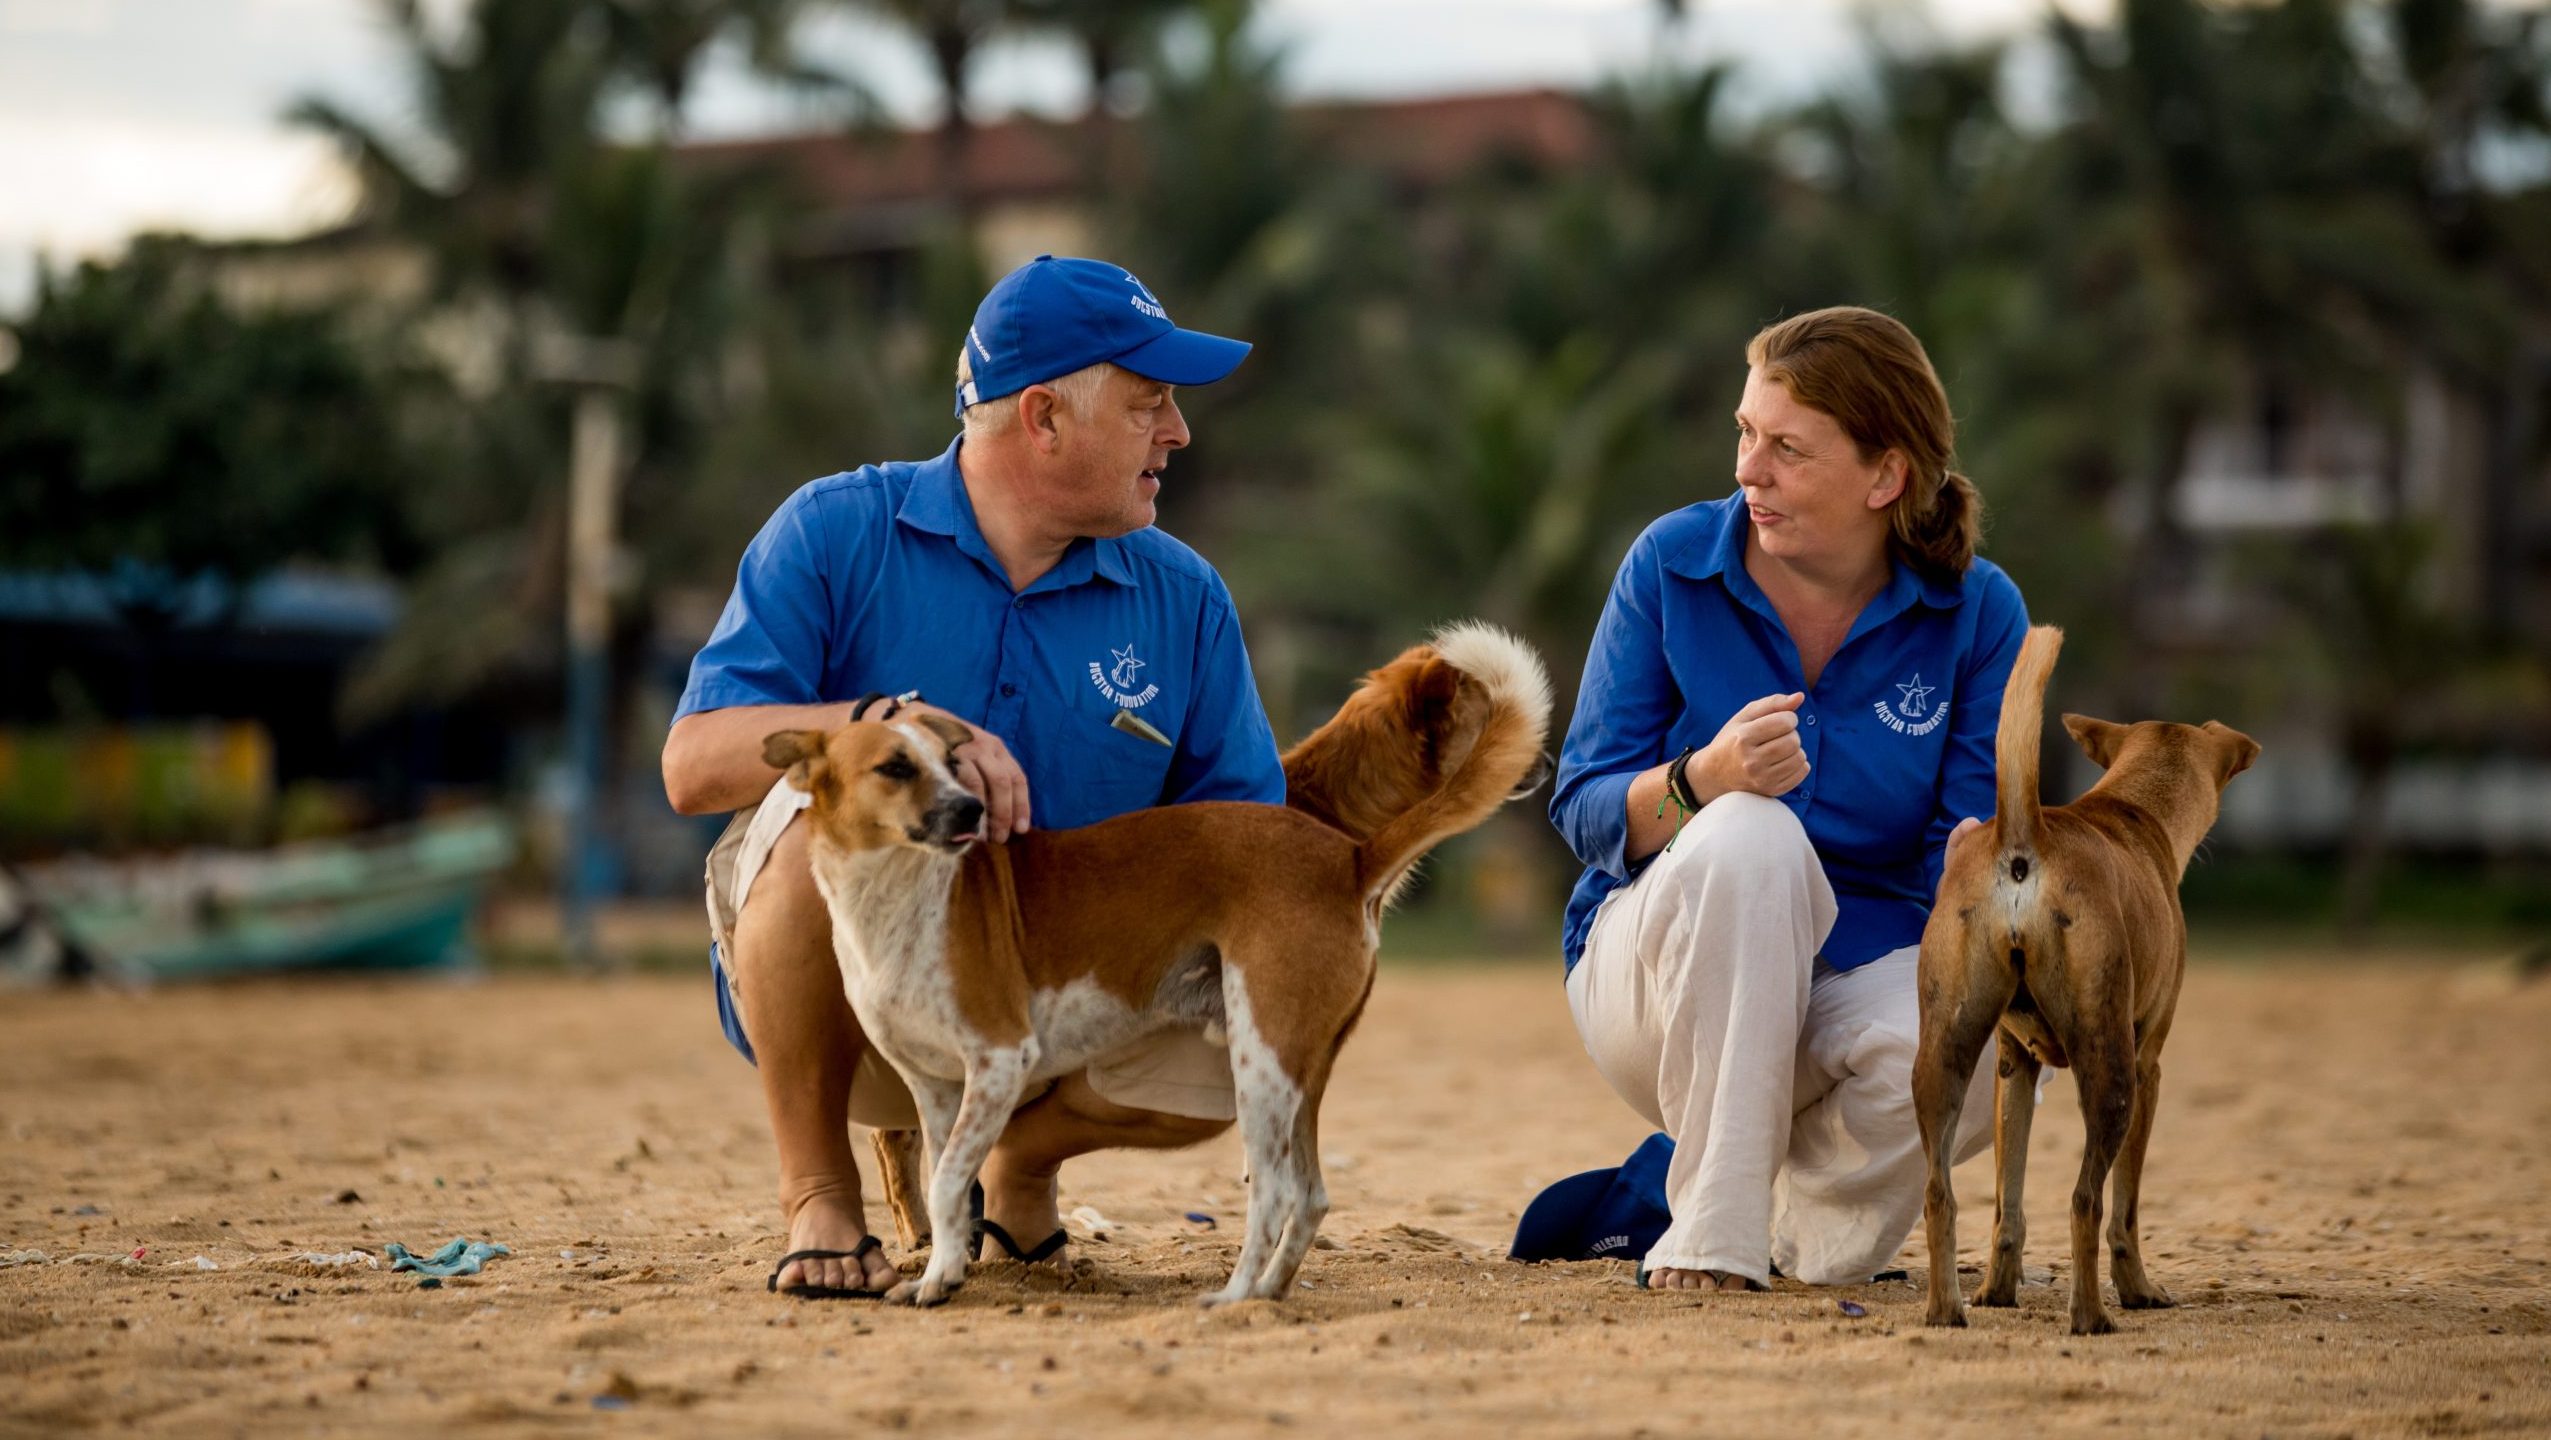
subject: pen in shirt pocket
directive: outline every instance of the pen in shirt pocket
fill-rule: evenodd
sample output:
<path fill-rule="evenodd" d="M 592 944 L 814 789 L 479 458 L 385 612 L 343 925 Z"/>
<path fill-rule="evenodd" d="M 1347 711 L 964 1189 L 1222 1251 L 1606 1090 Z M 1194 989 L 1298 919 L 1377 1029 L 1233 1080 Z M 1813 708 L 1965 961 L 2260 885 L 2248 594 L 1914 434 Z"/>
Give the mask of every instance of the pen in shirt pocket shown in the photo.
<path fill-rule="evenodd" d="M 1130 711 L 1119 709 L 1110 721 L 1110 728 L 1165 747 L 1174 748 L 1173 742 L 1162 732 Z"/>

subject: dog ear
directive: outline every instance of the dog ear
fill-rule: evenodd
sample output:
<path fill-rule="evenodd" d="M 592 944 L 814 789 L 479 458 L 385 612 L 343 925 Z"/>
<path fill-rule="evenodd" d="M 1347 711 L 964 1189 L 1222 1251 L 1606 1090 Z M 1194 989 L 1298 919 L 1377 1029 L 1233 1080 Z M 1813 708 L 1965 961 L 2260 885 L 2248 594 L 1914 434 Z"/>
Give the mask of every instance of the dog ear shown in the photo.
<path fill-rule="evenodd" d="M 2220 784 L 2250 768 L 2263 750 L 2259 743 L 2247 735 L 2217 721 L 2208 720 L 2202 728 L 2219 740 L 2227 742 L 2223 749 L 2224 767 L 2219 778 Z"/>
<path fill-rule="evenodd" d="M 950 751 L 975 739 L 975 732 L 965 725 L 941 715 L 924 712 L 913 716 L 921 725 L 940 740 Z"/>
<path fill-rule="evenodd" d="M 2080 747 L 2093 761 L 2104 769 L 2112 764 L 2129 727 L 2087 716 L 2067 713 L 2062 718 L 2062 723 Z"/>
<path fill-rule="evenodd" d="M 799 791 L 813 792 L 825 763 L 826 732 L 817 730 L 776 731 L 765 738 L 763 757 L 765 764 L 785 772 L 785 782 Z"/>
<path fill-rule="evenodd" d="M 817 730 L 788 730 L 774 732 L 766 736 L 762 753 L 763 762 L 775 769 L 786 771 L 804 761 L 820 758 L 824 751 L 825 733 Z"/>

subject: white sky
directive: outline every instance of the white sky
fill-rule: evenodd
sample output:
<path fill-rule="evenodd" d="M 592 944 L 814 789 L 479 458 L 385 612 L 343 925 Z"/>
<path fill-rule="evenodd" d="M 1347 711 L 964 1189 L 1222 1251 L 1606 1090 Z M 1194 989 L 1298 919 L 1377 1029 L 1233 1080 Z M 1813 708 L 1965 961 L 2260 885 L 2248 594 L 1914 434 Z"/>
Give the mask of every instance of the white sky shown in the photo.
<path fill-rule="evenodd" d="M 298 96 L 318 92 L 393 124 L 406 112 L 399 58 L 370 0 L 0 0 L 0 315 L 18 312 L 31 294 L 37 255 L 60 259 L 109 252 L 138 228 L 184 228 L 215 235 L 288 234 L 339 216 L 350 192 L 325 145 L 285 126 L 279 117 Z M 1304 95 L 1424 95 L 1531 84 L 1576 85 L 1648 63 L 1663 42 L 1654 0 L 1266 0 L 1262 23 L 1289 46 L 1289 83 Z M 1739 58 L 1762 90 L 1801 88 L 1850 59 L 1855 9 L 1918 10 L 1917 0 L 1697 0 L 1681 44 L 1694 55 Z M 823 55 L 866 79 L 899 115 L 927 119 L 935 93 L 920 52 L 888 30 L 837 20 L 819 34 Z M 1057 46 L 1007 43 L 979 61 L 975 88 L 983 113 L 1078 107 L 1076 60 Z M 789 127 L 786 106 L 728 69 L 702 87 L 699 127 L 714 135 Z M 1971 35 L 2029 24 L 2048 0 L 1930 0 L 1928 11 L 1949 34 Z M 2102 13 L 2108 0 L 2061 0 L 2081 13 Z"/>

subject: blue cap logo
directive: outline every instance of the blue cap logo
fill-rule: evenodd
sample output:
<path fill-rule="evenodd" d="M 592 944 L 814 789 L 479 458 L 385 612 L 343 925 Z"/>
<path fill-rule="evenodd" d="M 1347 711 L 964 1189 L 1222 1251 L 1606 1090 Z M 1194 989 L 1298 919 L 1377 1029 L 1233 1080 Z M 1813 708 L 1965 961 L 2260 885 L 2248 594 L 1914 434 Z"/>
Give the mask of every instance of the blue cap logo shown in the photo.
<path fill-rule="evenodd" d="M 956 412 L 1104 362 L 1169 385 L 1201 385 L 1225 378 L 1251 350 L 1248 343 L 1176 327 L 1161 302 L 1128 269 L 1094 260 L 1041 256 L 1001 279 L 983 299 L 967 335 L 972 380 L 957 387 Z"/>

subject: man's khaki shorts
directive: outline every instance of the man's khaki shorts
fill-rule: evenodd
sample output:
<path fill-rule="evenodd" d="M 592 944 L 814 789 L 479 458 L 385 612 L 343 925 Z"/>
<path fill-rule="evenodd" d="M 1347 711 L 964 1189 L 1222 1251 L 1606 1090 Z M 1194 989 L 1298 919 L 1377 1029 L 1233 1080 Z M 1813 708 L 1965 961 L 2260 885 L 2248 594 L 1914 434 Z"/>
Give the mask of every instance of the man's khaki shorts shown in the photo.
<path fill-rule="evenodd" d="M 1178 1028 L 1155 1033 L 1090 1062 L 1086 1072 L 1093 1089 L 1103 1098 L 1120 1106 L 1204 1120 L 1231 1122 L 1236 1112 L 1228 1052 L 1190 1029 Z M 725 962 L 733 953 L 734 926 L 754 882 L 784 832 L 812 798 L 781 781 L 756 809 L 739 812 L 709 853 L 706 868 L 706 902 L 714 942 L 711 955 L 722 1026 L 731 1044 L 751 1062 L 755 1055 L 743 1026 L 738 967 Z M 864 1047 L 852 1081 L 848 1112 L 853 1123 L 880 1129 L 915 1129 L 920 1123 L 908 1089 L 889 1063 L 872 1046 Z"/>

